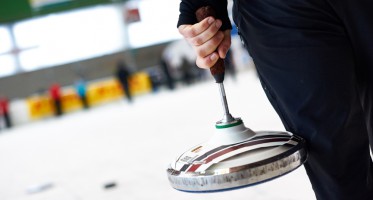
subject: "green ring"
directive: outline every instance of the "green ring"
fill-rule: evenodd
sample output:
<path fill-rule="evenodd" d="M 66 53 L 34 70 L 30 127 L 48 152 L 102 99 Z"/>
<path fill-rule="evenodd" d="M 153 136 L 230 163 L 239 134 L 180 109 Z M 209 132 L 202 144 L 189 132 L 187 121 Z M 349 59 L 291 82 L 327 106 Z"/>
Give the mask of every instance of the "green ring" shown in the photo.
<path fill-rule="evenodd" d="M 231 127 L 239 125 L 243 123 L 241 119 L 240 119 L 236 122 L 231 124 L 223 125 L 217 125 L 216 123 L 215 127 L 218 129 L 222 129 Z"/>

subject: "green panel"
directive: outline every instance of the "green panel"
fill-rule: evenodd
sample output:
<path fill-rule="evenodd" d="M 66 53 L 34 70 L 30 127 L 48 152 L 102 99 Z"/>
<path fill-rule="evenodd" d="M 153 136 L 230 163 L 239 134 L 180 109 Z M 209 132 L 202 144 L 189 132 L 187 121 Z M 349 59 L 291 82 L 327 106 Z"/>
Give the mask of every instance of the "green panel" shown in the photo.
<path fill-rule="evenodd" d="M 5 23 L 14 21 L 30 17 L 32 16 L 31 9 L 28 0 L 0 0 L 0 23 Z"/>
<path fill-rule="evenodd" d="M 110 0 L 74 0 L 72 1 L 68 1 L 50 5 L 42 7 L 41 8 L 40 10 L 35 10 L 33 14 L 36 15 L 34 16 L 48 14 L 58 12 L 69 10 L 82 7 L 95 5 L 98 4 L 108 3 L 112 3 L 112 1 Z"/>
<path fill-rule="evenodd" d="M 95 5 L 100 4 L 110 3 L 117 2 L 123 2 L 127 0 L 78 0 L 64 1 L 57 3 L 51 4 L 41 7 L 35 9 L 30 5 L 29 0 L 0 0 L 0 24 L 13 22 L 32 17 L 53 13 L 65 11 L 78 8 Z"/>

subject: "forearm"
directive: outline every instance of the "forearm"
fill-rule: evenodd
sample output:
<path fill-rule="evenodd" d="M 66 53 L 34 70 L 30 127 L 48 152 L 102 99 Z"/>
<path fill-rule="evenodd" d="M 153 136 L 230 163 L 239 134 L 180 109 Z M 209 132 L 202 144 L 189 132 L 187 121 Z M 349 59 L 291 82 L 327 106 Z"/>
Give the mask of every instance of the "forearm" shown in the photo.
<path fill-rule="evenodd" d="M 184 24 L 193 24 L 197 23 L 197 20 L 195 16 L 195 11 L 200 7 L 209 5 L 213 7 L 216 12 L 216 17 L 222 21 L 222 25 L 220 29 L 221 30 L 225 30 L 230 29 L 232 28 L 230 20 L 228 16 L 227 5 L 227 0 L 182 0 L 180 4 L 180 12 L 177 27 Z"/>

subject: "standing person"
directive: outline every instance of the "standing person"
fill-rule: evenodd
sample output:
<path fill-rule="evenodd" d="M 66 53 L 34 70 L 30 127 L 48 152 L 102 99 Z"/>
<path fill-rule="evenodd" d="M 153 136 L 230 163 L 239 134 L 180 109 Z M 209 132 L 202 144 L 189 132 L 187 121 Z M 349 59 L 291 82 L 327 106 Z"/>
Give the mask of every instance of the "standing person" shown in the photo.
<path fill-rule="evenodd" d="M 80 98 L 83 105 L 84 110 L 89 108 L 88 99 L 87 101 L 86 87 L 86 83 L 85 81 L 82 77 L 78 79 L 75 83 L 75 85 L 76 91 Z"/>
<path fill-rule="evenodd" d="M 129 78 L 131 74 L 128 68 L 124 62 L 122 61 L 118 61 L 117 66 L 116 72 L 116 76 L 120 82 L 124 92 L 125 92 L 125 96 L 126 95 L 129 102 L 132 102 L 132 96 L 130 91 L 129 82 Z"/>
<path fill-rule="evenodd" d="M 254 60 L 260 80 L 268 98 L 280 117 L 286 129 L 306 139 L 309 150 L 308 160 L 304 165 L 316 196 L 318 200 L 373 200 L 373 166 L 369 150 L 369 136 L 372 148 L 373 112 L 373 58 L 371 54 L 373 49 L 373 1 L 361 0 L 299 0 L 285 1 L 263 0 L 235 0 L 233 8 L 234 19 L 246 48 Z M 230 31 L 231 26 L 228 16 L 226 0 L 181 0 L 178 29 L 181 34 L 194 48 L 197 55 L 196 64 L 202 68 L 210 68 L 219 58 L 224 58 L 231 44 Z M 209 17 L 198 23 L 193 12 L 209 3 L 217 13 L 217 18 Z"/>
<path fill-rule="evenodd" d="M 171 90 L 173 90 L 175 87 L 175 81 L 170 71 L 170 68 L 165 58 L 162 57 L 160 63 L 161 69 L 163 70 L 166 80 L 167 87 Z"/>
<path fill-rule="evenodd" d="M 180 68 L 181 68 L 182 76 L 181 80 L 185 85 L 189 85 L 193 82 L 193 78 L 194 78 L 191 72 L 192 70 L 191 71 L 192 66 L 186 57 L 183 57 L 182 60 Z"/>
<path fill-rule="evenodd" d="M 63 114 L 62 109 L 61 96 L 60 85 L 56 83 L 55 83 L 50 86 L 49 91 L 51 97 L 54 104 L 54 108 L 55 116 L 61 116 Z"/>
<path fill-rule="evenodd" d="M 4 127 L 3 126 L 4 122 L 4 118 L 2 108 L 0 108 L 0 132 L 2 128 L 3 130 Z"/>
<path fill-rule="evenodd" d="M 9 112 L 9 100 L 5 97 L 0 97 L 0 115 L 2 115 L 4 119 L 6 128 L 10 128 L 12 127 L 12 123 L 11 118 Z"/>

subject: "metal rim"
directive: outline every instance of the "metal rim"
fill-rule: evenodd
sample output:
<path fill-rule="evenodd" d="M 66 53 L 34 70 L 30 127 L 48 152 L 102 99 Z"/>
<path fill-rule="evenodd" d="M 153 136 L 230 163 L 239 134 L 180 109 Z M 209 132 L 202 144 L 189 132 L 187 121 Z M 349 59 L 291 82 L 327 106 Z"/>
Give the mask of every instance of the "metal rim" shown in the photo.
<path fill-rule="evenodd" d="M 278 155 L 255 163 L 251 163 L 240 166 L 215 170 L 208 170 L 201 172 L 188 172 L 188 173 L 175 170 L 170 166 L 167 170 L 168 178 L 171 186 L 178 190 L 189 192 L 215 192 L 239 188 L 253 185 L 274 179 L 290 172 L 302 165 L 307 160 L 307 153 L 305 147 L 305 141 L 300 137 L 293 135 L 289 141 L 294 141 L 298 143 L 289 150 Z"/>

